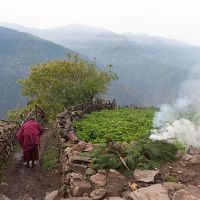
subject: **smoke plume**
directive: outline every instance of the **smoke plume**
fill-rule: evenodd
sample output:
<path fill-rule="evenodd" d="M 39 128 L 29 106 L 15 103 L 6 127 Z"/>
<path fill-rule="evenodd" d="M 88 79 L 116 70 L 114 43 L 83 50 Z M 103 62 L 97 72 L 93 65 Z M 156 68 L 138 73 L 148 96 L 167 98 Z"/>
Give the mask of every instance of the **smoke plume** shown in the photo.
<path fill-rule="evenodd" d="M 150 138 L 154 140 L 180 141 L 186 145 L 192 145 L 200 148 L 200 70 L 195 68 L 189 75 L 188 80 L 184 82 L 181 86 L 180 90 L 179 97 L 176 101 L 171 104 L 163 105 L 160 108 L 159 112 L 156 113 L 154 119 L 154 129 L 151 134 Z"/>

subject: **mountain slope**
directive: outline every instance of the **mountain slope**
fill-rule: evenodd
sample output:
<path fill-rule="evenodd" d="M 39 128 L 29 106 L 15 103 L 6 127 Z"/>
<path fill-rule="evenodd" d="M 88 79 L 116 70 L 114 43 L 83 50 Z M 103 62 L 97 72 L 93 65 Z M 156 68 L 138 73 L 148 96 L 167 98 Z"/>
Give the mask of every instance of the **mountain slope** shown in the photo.
<path fill-rule="evenodd" d="M 64 58 L 67 53 L 75 53 L 75 52 L 65 48 L 52 42 L 45 40 L 29 34 L 20 32 L 10 29 L 4 27 L 0 27 L 0 95 L 0 117 L 4 116 L 8 109 L 12 109 L 16 107 L 24 105 L 25 100 L 19 96 L 19 85 L 15 83 L 17 79 L 22 78 L 26 75 L 31 65 L 37 64 L 43 62 L 45 62 L 51 59 L 60 58 Z"/>
<path fill-rule="evenodd" d="M 119 76 L 119 80 L 114 83 L 108 95 L 113 98 L 117 98 L 118 103 L 123 104 L 133 104 L 147 106 L 155 106 L 159 104 L 171 101 L 177 97 L 180 84 L 187 78 L 188 71 L 188 67 L 200 62 L 200 49 L 189 45 L 182 42 L 155 37 L 145 36 L 147 37 L 130 35 L 128 36 L 123 34 L 121 35 L 102 29 L 97 29 L 83 26 L 71 25 L 70 26 L 62 27 L 49 30 L 35 31 L 34 33 L 63 45 L 77 51 L 85 55 L 91 60 L 95 58 L 97 65 L 103 68 L 107 65 L 111 64 L 114 66 L 113 69 Z"/>
<path fill-rule="evenodd" d="M 123 104 L 133 104 L 147 106 L 155 106 L 159 104 L 173 101 L 178 96 L 179 88 L 183 81 L 187 79 L 189 70 L 195 66 L 200 64 L 200 47 L 193 46 L 180 41 L 168 39 L 141 34 L 117 34 L 105 29 L 95 28 L 77 25 L 70 25 L 68 26 L 45 30 L 30 29 L 25 27 L 17 27 L 20 29 L 50 40 L 81 53 L 93 61 L 94 57 L 98 67 L 104 68 L 106 65 L 113 64 L 113 70 L 119 75 L 119 80 L 114 83 L 108 95 L 113 98 L 117 98 L 118 103 Z"/>

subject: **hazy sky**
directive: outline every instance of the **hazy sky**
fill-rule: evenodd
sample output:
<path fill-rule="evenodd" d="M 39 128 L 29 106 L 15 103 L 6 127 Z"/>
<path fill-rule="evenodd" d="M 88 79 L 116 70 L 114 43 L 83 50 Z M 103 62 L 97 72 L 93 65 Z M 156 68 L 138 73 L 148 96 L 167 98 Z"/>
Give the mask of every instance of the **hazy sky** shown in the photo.
<path fill-rule="evenodd" d="M 71 24 L 83 24 L 98 27 L 103 27 L 115 32 L 121 33 L 122 32 L 145 33 L 183 40 L 187 42 L 200 45 L 200 0 L 0 0 L 0 22 L 5 22 L 21 24 L 27 26 L 39 28 L 49 28 Z"/>

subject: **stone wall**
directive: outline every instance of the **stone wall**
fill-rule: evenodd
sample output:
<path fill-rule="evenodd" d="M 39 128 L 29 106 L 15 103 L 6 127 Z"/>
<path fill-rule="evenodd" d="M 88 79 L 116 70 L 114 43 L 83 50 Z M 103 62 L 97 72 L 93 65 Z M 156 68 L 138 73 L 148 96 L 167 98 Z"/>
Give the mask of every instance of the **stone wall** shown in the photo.
<path fill-rule="evenodd" d="M 16 124 L 8 123 L 0 123 L 0 167 L 5 163 L 6 159 L 9 155 L 13 148 L 16 142 L 16 136 L 17 128 Z"/>
<path fill-rule="evenodd" d="M 54 126 L 55 132 L 60 141 L 61 149 L 60 165 L 62 174 L 62 179 L 57 199 L 66 200 L 156 200 L 186 200 L 191 199 L 198 200 L 200 196 L 199 174 L 199 170 L 189 172 L 192 165 L 196 169 L 200 169 L 200 149 L 191 148 L 188 155 L 187 153 L 182 159 L 177 161 L 177 167 L 175 163 L 167 164 L 166 169 L 162 168 L 158 170 L 147 170 L 135 169 L 129 178 L 125 177 L 117 171 L 113 169 L 107 169 L 95 170 L 92 166 L 92 159 L 84 152 L 92 151 L 96 146 L 83 141 L 79 141 L 72 126 L 74 120 L 82 119 L 85 113 L 91 112 L 96 110 L 100 110 L 104 108 L 108 108 L 106 104 L 101 103 L 100 106 L 92 102 L 93 103 L 83 104 L 59 114 Z M 177 177 L 177 182 L 164 182 L 169 180 L 166 180 L 161 177 L 171 175 Z M 196 182 L 187 183 L 181 180 L 179 176 L 188 178 L 188 175 L 192 179 L 196 176 Z"/>
<path fill-rule="evenodd" d="M 72 125 L 74 120 L 81 120 L 84 115 L 85 114 L 90 113 L 94 111 L 99 111 L 103 109 L 114 109 L 116 105 L 114 99 L 112 102 L 108 101 L 104 101 L 97 99 L 96 100 L 88 103 L 82 104 L 75 106 L 68 110 L 66 110 L 63 112 L 57 115 L 56 124 L 55 122 L 54 128 L 57 133 L 58 133 L 59 137 L 63 138 L 63 141 L 71 140 L 73 142 L 71 143 L 75 143 L 78 142 L 78 138 L 76 138 L 74 130 Z"/>
<path fill-rule="evenodd" d="M 61 113 L 57 117 L 56 122 L 54 126 L 54 131 L 59 139 L 61 148 L 61 167 L 62 177 L 60 190 L 59 194 L 63 197 L 76 197 L 89 196 L 90 192 L 96 189 L 95 185 L 90 181 L 86 181 L 85 176 L 93 176 L 96 172 L 90 168 L 91 158 L 81 155 L 81 151 L 82 152 L 86 150 L 89 149 L 90 145 L 83 141 L 80 142 L 76 135 L 72 125 L 74 120 L 80 120 L 86 114 L 95 111 L 99 111 L 103 109 L 111 109 L 115 108 L 115 102 L 109 102 L 97 100 L 92 102 L 72 107 L 72 108 Z M 104 189 L 101 194 L 105 193 Z"/>

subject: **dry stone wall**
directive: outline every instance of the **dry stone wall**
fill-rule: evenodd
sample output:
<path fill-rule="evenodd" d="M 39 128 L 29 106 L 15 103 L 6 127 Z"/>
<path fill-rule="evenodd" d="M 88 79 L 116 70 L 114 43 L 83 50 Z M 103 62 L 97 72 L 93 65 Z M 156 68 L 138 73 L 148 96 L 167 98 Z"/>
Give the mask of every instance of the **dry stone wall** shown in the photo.
<path fill-rule="evenodd" d="M 62 137 L 63 142 L 65 142 L 69 140 L 73 143 L 77 143 L 78 142 L 78 138 L 77 138 L 74 130 L 72 125 L 74 120 L 78 120 L 82 118 L 84 114 L 90 113 L 94 111 L 99 111 L 103 109 L 112 109 L 116 107 L 114 99 L 113 102 L 108 101 L 104 101 L 97 99 L 96 100 L 88 103 L 78 105 L 73 107 L 69 110 L 65 110 L 65 111 L 59 114 L 58 114 L 54 128 L 55 130 L 58 134 L 61 139 Z"/>
<path fill-rule="evenodd" d="M 5 163 L 7 158 L 12 150 L 16 142 L 16 136 L 17 128 L 16 124 L 8 123 L 1 123 L 0 126 L 0 167 Z"/>
<path fill-rule="evenodd" d="M 82 152 L 92 151 L 94 145 L 78 140 L 72 125 L 74 120 L 82 119 L 83 115 L 87 113 L 105 108 L 111 109 L 114 107 L 108 107 L 108 104 L 99 103 L 93 103 L 83 104 L 68 110 L 66 110 L 58 115 L 54 127 L 56 134 L 59 139 L 61 147 L 61 166 L 62 178 L 60 187 L 57 198 L 63 200 L 138 200 L 186 200 L 190 199 L 199 200 L 200 194 L 200 185 L 196 184 L 195 185 L 183 184 L 180 182 L 164 182 L 159 178 L 163 172 L 159 170 L 142 170 L 136 169 L 133 173 L 130 179 L 126 178 L 116 170 L 112 169 L 107 170 L 103 169 L 97 171 L 92 168 L 92 159 Z M 181 162 L 188 162 L 196 166 L 199 162 L 200 149 L 191 148 L 188 154 L 185 155 L 181 160 Z M 164 175 L 167 175 L 164 171 Z"/>
<path fill-rule="evenodd" d="M 63 197 L 77 197 L 88 196 L 96 188 L 92 182 L 85 179 L 86 175 L 88 178 L 96 173 L 90 166 L 91 162 L 91 158 L 81 155 L 81 151 L 82 152 L 88 149 L 88 145 L 91 145 L 83 141 L 80 142 L 76 135 L 72 125 L 74 120 L 78 120 L 82 119 L 83 115 L 95 111 L 99 111 L 103 109 L 113 109 L 115 106 L 115 101 L 111 102 L 107 102 L 96 99 L 95 101 L 73 107 L 69 110 L 66 110 L 58 115 L 54 127 L 54 131 L 58 134 L 56 134 L 59 138 L 60 143 L 61 147 L 61 167 L 62 175 L 61 186 L 59 194 Z M 105 194 L 105 192 L 100 191 Z"/>

